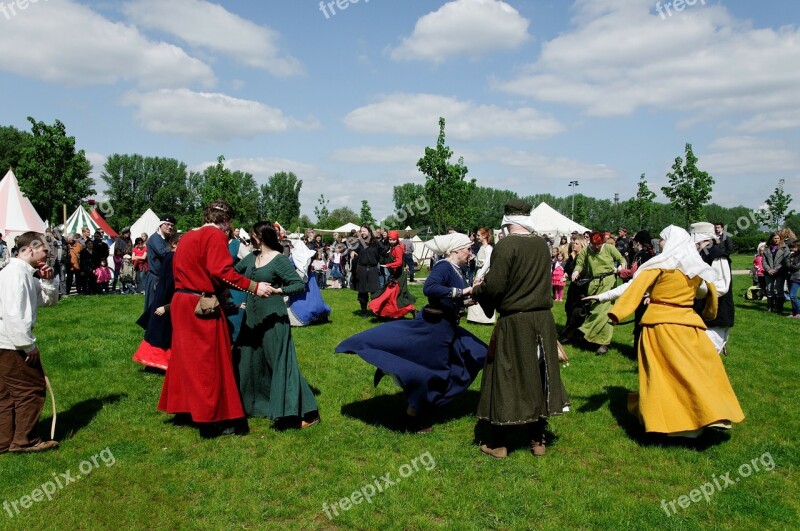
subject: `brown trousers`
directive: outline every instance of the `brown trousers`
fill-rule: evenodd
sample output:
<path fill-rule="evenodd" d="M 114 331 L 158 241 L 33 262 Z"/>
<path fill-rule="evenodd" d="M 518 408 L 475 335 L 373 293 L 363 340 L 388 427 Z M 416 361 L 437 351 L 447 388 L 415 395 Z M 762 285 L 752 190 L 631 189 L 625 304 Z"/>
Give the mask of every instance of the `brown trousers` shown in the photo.
<path fill-rule="evenodd" d="M 25 363 L 26 355 L 21 351 L 0 349 L 0 453 L 11 450 L 36 444 L 41 440 L 35 432 L 45 400 L 46 385 L 42 365 L 30 366 Z"/>

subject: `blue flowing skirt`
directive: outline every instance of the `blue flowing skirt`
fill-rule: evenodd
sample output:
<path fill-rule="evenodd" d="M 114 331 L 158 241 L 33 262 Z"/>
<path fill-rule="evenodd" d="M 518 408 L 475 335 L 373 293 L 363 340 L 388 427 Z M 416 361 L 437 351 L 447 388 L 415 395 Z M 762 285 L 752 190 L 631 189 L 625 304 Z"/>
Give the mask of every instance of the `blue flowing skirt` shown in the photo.
<path fill-rule="evenodd" d="M 485 364 L 487 345 L 468 331 L 444 319 L 432 317 L 421 311 L 415 319 L 388 322 L 357 334 L 341 342 L 335 349 L 335 353 L 353 353 L 386 373 L 394 376 L 401 384 L 409 405 L 417 412 L 447 404 L 469 387 Z"/>

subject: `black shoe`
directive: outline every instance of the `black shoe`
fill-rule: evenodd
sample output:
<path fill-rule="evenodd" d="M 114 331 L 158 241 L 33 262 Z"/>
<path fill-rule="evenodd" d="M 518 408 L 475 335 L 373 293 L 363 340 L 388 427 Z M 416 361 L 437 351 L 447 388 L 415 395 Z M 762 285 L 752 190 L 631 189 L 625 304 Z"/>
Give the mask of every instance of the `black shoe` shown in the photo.
<path fill-rule="evenodd" d="M 430 422 L 424 417 L 408 415 L 407 413 L 406 417 L 406 421 L 407 431 L 411 433 L 420 434 L 428 434 L 432 432 L 432 427 Z"/>
<path fill-rule="evenodd" d="M 381 380 L 385 375 L 385 374 L 379 367 L 375 372 L 373 380 L 374 387 L 376 387 L 377 388 Z"/>

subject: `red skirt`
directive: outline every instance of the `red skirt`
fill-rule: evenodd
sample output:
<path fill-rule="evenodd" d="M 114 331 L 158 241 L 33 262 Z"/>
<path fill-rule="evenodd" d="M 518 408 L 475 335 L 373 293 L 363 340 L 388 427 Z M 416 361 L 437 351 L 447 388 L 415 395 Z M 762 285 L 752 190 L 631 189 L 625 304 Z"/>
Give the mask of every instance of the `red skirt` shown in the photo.
<path fill-rule="evenodd" d="M 170 413 L 189 413 L 195 422 L 215 422 L 245 417 L 233 369 L 229 327 L 225 316 L 221 314 L 213 318 L 199 318 L 194 313 L 197 296 L 178 292 L 174 295 L 170 309 L 173 328 L 171 357 L 164 381 L 158 409 Z"/>
<path fill-rule="evenodd" d="M 378 316 L 397 319 L 402 317 L 415 309 L 413 304 L 402 307 L 398 307 L 397 302 L 398 296 L 400 292 L 400 285 L 396 282 L 390 282 L 379 296 L 371 300 L 367 307 Z"/>
<path fill-rule="evenodd" d="M 163 349 L 149 344 L 146 340 L 142 340 L 140 345 L 132 359 L 136 362 L 149 367 L 160 369 L 166 371 L 168 367 L 171 354 L 171 349 Z"/>

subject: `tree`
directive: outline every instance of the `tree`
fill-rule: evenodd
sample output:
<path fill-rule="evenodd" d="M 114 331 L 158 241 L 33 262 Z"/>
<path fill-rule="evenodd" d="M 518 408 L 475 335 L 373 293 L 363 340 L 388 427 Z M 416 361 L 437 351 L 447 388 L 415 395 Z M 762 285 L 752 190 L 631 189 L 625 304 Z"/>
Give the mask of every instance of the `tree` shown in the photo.
<path fill-rule="evenodd" d="M 24 148 L 30 140 L 32 135 L 26 131 L 19 130 L 12 126 L 0 126 L 0 178 L 5 175 L 8 169 L 16 169 L 22 156 L 22 152 Z"/>
<path fill-rule="evenodd" d="M 298 179 L 294 173 L 281 171 L 270 176 L 267 183 L 261 186 L 262 209 L 260 215 L 261 219 L 268 219 L 276 221 L 285 227 L 289 227 L 296 223 L 300 213 L 300 205 L 299 196 L 303 181 Z"/>
<path fill-rule="evenodd" d="M 328 220 L 330 213 L 328 209 L 329 201 L 325 199 L 324 194 L 321 194 L 317 201 L 318 201 L 318 206 L 314 208 L 314 213 L 317 218 L 317 222 L 315 227 L 323 229 L 327 229 Z"/>
<path fill-rule="evenodd" d="M 460 227 L 471 222 L 465 208 L 468 203 L 469 197 L 476 186 L 474 178 L 470 181 L 465 180 L 468 169 L 464 164 L 463 157 L 455 164 L 448 163 L 452 155 L 452 151 L 445 143 L 445 118 L 439 117 L 439 134 L 436 148 L 425 147 L 425 154 L 417 163 L 417 167 L 426 177 L 425 188 L 427 200 L 432 207 L 434 224 L 437 231 L 442 234 L 448 226 Z"/>
<path fill-rule="evenodd" d="M 650 190 L 644 172 L 640 176 L 636 197 L 631 199 L 626 205 L 624 210 L 626 218 L 635 220 L 637 230 L 645 229 L 649 228 L 649 220 L 654 208 L 654 201 L 656 194 Z"/>
<path fill-rule="evenodd" d="M 780 179 L 777 186 L 771 195 L 765 201 L 766 209 L 759 217 L 763 223 L 770 227 L 772 230 L 777 231 L 781 229 L 786 219 L 790 217 L 794 214 L 794 210 L 789 211 L 789 205 L 792 201 L 791 195 L 784 192 L 785 179 Z"/>
<path fill-rule="evenodd" d="M 187 165 L 175 159 L 155 157 L 147 157 L 137 154 L 112 154 L 106 161 L 101 177 L 106 182 L 108 199 L 113 208 L 113 224 L 120 228 L 131 225 L 143 212 L 150 208 L 159 216 L 169 214 L 176 216 L 179 221 L 195 208 L 187 183 Z"/>
<path fill-rule="evenodd" d="M 483 227 L 492 228 L 499 227 L 502 220 L 504 205 L 507 201 L 518 198 L 517 193 L 507 190 L 501 190 L 485 187 L 476 187 L 469 197 L 469 202 L 466 209 L 470 212 L 471 224 L 463 228 L 467 229 L 475 229 Z"/>
<path fill-rule="evenodd" d="M 350 207 L 339 207 L 330 212 L 328 219 L 331 228 L 336 228 L 349 223 L 359 224 L 359 217 Z"/>
<path fill-rule="evenodd" d="M 309 216 L 305 214 L 303 214 L 298 217 L 296 229 L 295 232 L 302 232 L 308 228 L 312 228 L 314 225 L 311 220 Z"/>
<path fill-rule="evenodd" d="M 687 143 L 685 147 L 686 162 L 680 157 L 676 157 L 671 172 L 667 174 L 669 185 L 662 187 L 662 191 L 671 202 L 674 209 L 684 214 L 684 224 L 687 229 L 692 222 L 700 221 L 703 205 L 708 202 L 714 181 L 713 177 L 697 168 L 698 159 L 693 153 L 691 144 Z"/>
<path fill-rule="evenodd" d="M 207 167 L 202 173 L 192 172 L 189 177 L 189 188 L 193 195 L 196 208 L 185 217 L 189 227 L 201 225 L 202 208 L 215 200 L 222 198 L 228 202 L 235 211 L 237 217 L 231 222 L 235 225 L 252 224 L 257 216 L 260 197 L 257 185 L 252 175 L 248 173 L 239 171 L 232 171 L 224 166 L 225 156 L 219 155 L 216 165 Z M 186 226 L 178 220 L 181 227 Z"/>
<path fill-rule="evenodd" d="M 359 225 L 363 225 L 368 224 L 373 227 L 375 227 L 376 223 L 367 200 L 361 200 L 361 208 L 358 221 Z"/>
<path fill-rule="evenodd" d="M 92 168 L 83 150 L 75 151 L 75 138 L 66 135 L 66 129 L 63 123 L 56 119 L 52 126 L 35 120 L 28 116 L 28 120 L 32 125 L 32 136 L 22 149 L 17 172 L 21 188 L 43 219 L 57 222 L 57 206 L 65 204 L 71 207 L 77 206 L 84 197 L 96 193 L 93 187 L 93 181 L 89 176 Z"/>
<path fill-rule="evenodd" d="M 386 223 L 391 223 L 397 226 L 425 227 L 431 225 L 432 221 L 430 204 L 427 199 L 424 185 L 411 183 L 406 183 L 393 188 L 393 199 L 395 207 L 395 211 L 387 218 Z"/>

